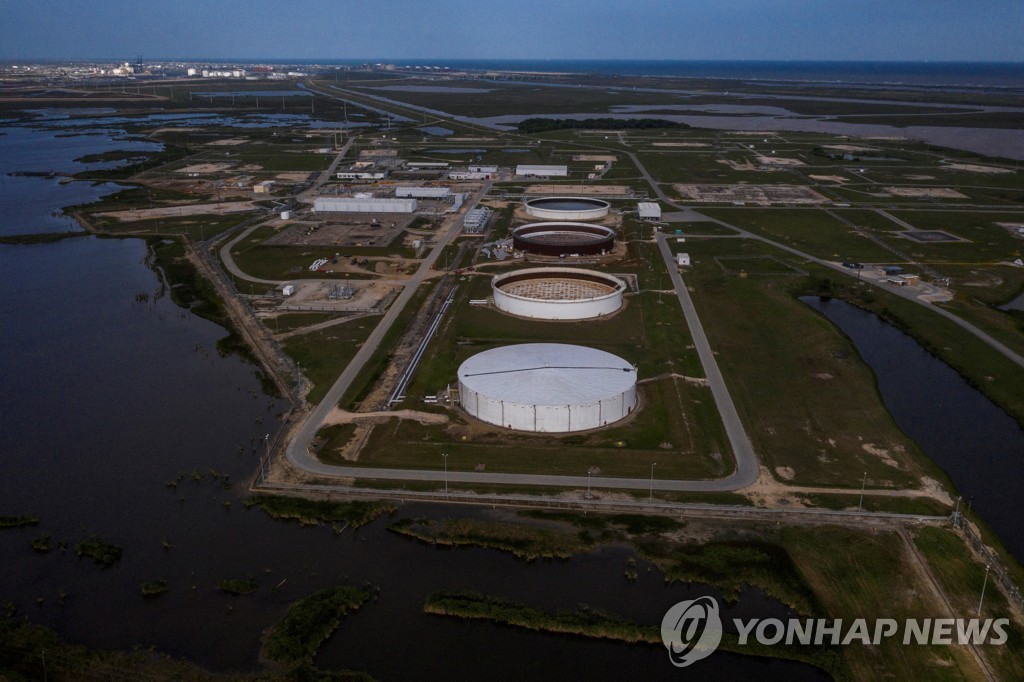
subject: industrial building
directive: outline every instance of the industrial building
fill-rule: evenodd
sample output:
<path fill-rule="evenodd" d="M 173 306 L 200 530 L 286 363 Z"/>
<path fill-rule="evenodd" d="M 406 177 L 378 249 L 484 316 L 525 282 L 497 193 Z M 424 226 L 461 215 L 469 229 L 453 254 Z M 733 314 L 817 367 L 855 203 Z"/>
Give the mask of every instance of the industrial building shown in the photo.
<path fill-rule="evenodd" d="M 518 176 L 531 177 L 568 177 L 568 167 L 564 165 L 541 165 L 519 164 L 516 168 L 515 174 Z"/>
<path fill-rule="evenodd" d="M 637 407 L 636 368 L 621 358 L 607 352 L 587 347 L 567 344 L 538 343 L 505 346 L 478 353 L 464 362 L 458 370 L 459 403 L 468 414 L 484 422 L 511 429 L 533 432 L 563 433 L 598 428 L 618 421 L 629 415 Z"/>
<path fill-rule="evenodd" d="M 335 174 L 338 180 L 361 180 L 365 181 L 380 180 L 386 178 L 388 174 L 387 171 L 340 171 Z"/>
<path fill-rule="evenodd" d="M 523 225 L 512 229 L 513 245 L 516 250 L 533 254 L 559 257 L 604 254 L 613 250 L 616 233 L 613 229 L 598 225 L 570 222 L 544 222 Z"/>
<path fill-rule="evenodd" d="M 537 218 L 552 220 L 575 221 L 595 220 L 607 216 L 610 210 L 610 204 L 604 200 L 584 197 L 542 197 L 528 200 L 524 203 L 524 208 L 527 213 Z"/>
<path fill-rule="evenodd" d="M 483 232 L 492 214 L 492 210 L 485 207 L 479 207 L 467 211 L 464 220 L 464 232 L 471 234 L 478 234 Z"/>
<path fill-rule="evenodd" d="M 449 168 L 450 164 L 449 162 L 429 162 L 411 161 L 406 163 L 406 167 L 411 170 L 445 170 Z"/>
<path fill-rule="evenodd" d="M 505 312 L 527 318 L 554 320 L 575 320 L 592 318 L 610 314 L 616 311 L 622 306 L 625 283 L 617 278 L 597 271 L 574 268 L 549 267 L 523 269 L 495 276 L 492 281 L 492 295 L 495 307 Z"/>
<path fill-rule="evenodd" d="M 438 199 L 445 200 L 450 198 L 452 193 L 450 189 L 446 187 L 424 187 L 402 186 L 395 188 L 395 197 L 402 198 L 406 198 L 410 197 L 419 198 Z"/>
<path fill-rule="evenodd" d="M 498 165 L 468 165 L 468 171 L 472 173 L 477 173 L 493 175 L 498 173 Z"/>
<path fill-rule="evenodd" d="M 258 183 L 253 187 L 254 193 L 260 193 L 264 194 L 272 192 L 274 187 L 275 182 L 271 180 L 267 180 Z"/>
<path fill-rule="evenodd" d="M 661 221 L 661 208 L 659 204 L 655 202 L 638 202 L 638 217 L 642 220 L 650 220 Z"/>
<path fill-rule="evenodd" d="M 417 201 L 413 198 L 389 199 L 368 197 L 364 198 L 351 198 L 319 197 L 314 200 L 314 212 L 318 213 L 331 212 L 360 213 L 412 213 L 416 211 Z"/>

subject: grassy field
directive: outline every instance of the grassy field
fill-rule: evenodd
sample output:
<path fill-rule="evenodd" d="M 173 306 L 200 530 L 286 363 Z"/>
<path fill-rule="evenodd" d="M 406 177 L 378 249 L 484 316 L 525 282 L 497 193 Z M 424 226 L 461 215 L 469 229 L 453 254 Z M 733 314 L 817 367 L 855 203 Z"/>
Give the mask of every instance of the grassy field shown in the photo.
<path fill-rule="evenodd" d="M 313 386 L 307 398 L 311 403 L 318 403 L 340 374 L 349 363 L 380 320 L 376 317 L 356 319 L 350 322 L 332 326 L 326 329 L 292 337 L 282 343 L 283 349 L 300 367 L 303 374 L 309 379 Z"/>
<path fill-rule="evenodd" d="M 985 568 L 967 549 L 962 541 L 952 530 L 927 527 L 914 532 L 913 540 L 918 549 L 924 556 L 941 587 L 948 597 L 956 618 L 976 617 L 978 603 L 985 578 Z M 983 647 L 987 657 L 1003 679 L 1024 679 L 1024 640 L 1019 629 L 1011 625 L 1007 630 L 1009 638 L 1005 645 Z M 1013 618 L 1006 599 L 992 582 L 988 580 L 981 618 Z"/>
<path fill-rule="evenodd" d="M 831 618 L 843 618 L 844 624 L 856 618 L 891 618 L 901 622 L 908 618 L 933 618 L 945 615 L 923 589 L 912 587 L 919 578 L 897 535 L 890 531 L 859 531 L 836 527 L 805 528 L 788 527 L 780 530 L 781 543 L 792 558 L 801 577 Z M 881 640 L 878 646 L 851 645 L 841 648 L 855 679 L 872 680 L 887 677 L 894 679 L 922 679 L 922 674 L 931 680 L 982 679 L 981 672 L 968 652 L 960 647 L 928 646 L 906 646 L 896 637 Z"/>
<path fill-rule="evenodd" d="M 743 240 L 706 241 L 691 244 L 691 256 L 696 260 L 689 280 L 696 286 L 694 301 L 756 452 L 775 474 L 799 484 L 849 486 L 866 472 L 870 487 L 915 487 L 921 474 L 944 480 L 942 474 L 896 426 L 882 404 L 871 370 L 861 361 L 851 343 L 838 330 L 794 298 L 795 287 L 806 282 L 789 277 L 729 277 L 713 262 L 714 255 L 773 254 L 784 262 L 793 259 L 763 245 Z"/>

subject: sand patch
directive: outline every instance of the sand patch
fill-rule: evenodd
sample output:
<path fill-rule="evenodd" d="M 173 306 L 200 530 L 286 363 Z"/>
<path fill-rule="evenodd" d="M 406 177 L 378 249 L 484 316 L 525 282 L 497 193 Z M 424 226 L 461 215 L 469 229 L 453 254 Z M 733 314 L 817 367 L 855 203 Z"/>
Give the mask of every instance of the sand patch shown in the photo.
<path fill-rule="evenodd" d="M 626 195 L 631 192 L 628 187 L 619 185 L 582 185 L 574 184 L 570 185 L 542 184 L 528 186 L 525 190 L 525 194 L 542 194 L 562 196 L 594 195 L 601 196 L 605 195 L 614 196 Z"/>
<path fill-rule="evenodd" d="M 176 170 L 177 173 L 200 174 L 205 174 L 225 171 L 233 167 L 233 163 L 204 163 L 202 164 L 195 164 Z"/>
<path fill-rule="evenodd" d="M 827 175 L 809 175 L 808 178 L 819 181 L 828 182 L 843 183 L 848 181 L 848 179 L 841 176 Z"/>
<path fill-rule="evenodd" d="M 244 144 L 248 142 L 248 138 L 231 138 L 218 140 L 207 143 L 208 146 L 234 146 Z"/>
<path fill-rule="evenodd" d="M 772 156 L 757 156 L 756 159 L 759 164 L 767 166 L 788 167 L 804 166 L 806 164 L 802 161 L 798 159 Z"/>
<path fill-rule="evenodd" d="M 651 146 L 664 147 L 708 147 L 711 145 L 707 143 L 687 142 L 653 142 Z"/>
<path fill-rule="evenodd" d="M 791 467 L 784 466 L 780 466 L 775 468 L 775 472 L 778 477 L 782 479 L 787 481 L 792 480 L 795 476 L 795 470 Z"/>
<path fill-rule="evenodd" d="M 866 443 L 862 445 L 862 449 L 870 454 L 879 458 L 887 465 L 897 469 L 901 468 L 900 464 L 893 458 L 890 450 L 878 446 L 870 443 Z"/>
<path fill-rule="evenodd" d="M 898 187 L 885 187 L 885 191 L 894 196 L 921 198 L 967 199 L 967 196 L 956 190 L 949 188 Z"/>
<path fill-rule="evenodd" d="M 1003 174 L 1011 173 L 1015 172 L 1011 169 L 973 164 L 950 163 L 943 166 L 945 168 L 983 174 Z"/>

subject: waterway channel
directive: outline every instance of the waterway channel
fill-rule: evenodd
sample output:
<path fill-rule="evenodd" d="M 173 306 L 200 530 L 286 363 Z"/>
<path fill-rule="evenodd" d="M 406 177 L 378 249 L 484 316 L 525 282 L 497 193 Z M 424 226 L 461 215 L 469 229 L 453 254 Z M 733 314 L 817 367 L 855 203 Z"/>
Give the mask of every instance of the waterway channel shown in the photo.
<path fill-rule="evenodd" d="M 1018 561 L 1024 561 L 1024 529 L 1019 522 L 1020 513 L 1017 504 L 1024 489 L 1024 431 L 1018 423 L 945 363 L 929 353 L 914 339 L 879 317 L 840 300 L 804 296 L 803 301 L 825 315 L 849 337 L 864 360 L 874 371 L 884 403 L 900 428 L 918 443 L 926 454 L 946 471 L 964 498 L 963 507 L 969 504 L 992 527 Z"/>

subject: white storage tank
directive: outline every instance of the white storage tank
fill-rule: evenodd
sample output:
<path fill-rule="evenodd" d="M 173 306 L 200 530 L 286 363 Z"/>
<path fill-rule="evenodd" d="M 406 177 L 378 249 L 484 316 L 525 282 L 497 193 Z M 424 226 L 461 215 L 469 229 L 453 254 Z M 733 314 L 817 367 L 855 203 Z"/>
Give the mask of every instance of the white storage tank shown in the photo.
<path fill-rule="evenodd" d="M 289 220 L 290 218 L 290 211 L 285 210 L 280 213 L 280 216 L 281 220 Z"/>
<path fill-rule="evenodd" d="M 552 320 L 573 320 L 593 318 L 613 313 L 621 307 L 626 286 L 622 280 L 598 271 L 575 268 L 550 267 L 546 268 L 528 268 L 495 276 L 492 281 L 492 294 L 495 307 L 505 312 L 523 317 Z"/>
<path fill-rule="evenodd" d="M 467 413 L 483 422 L 521 431 L 561 433 L 599 428 L 623 419 L 637 407 L 636 368 L 617 356 L 597 349 L 569 344 L 537 343 L 505 346 L 478 353 L 464 362 L 458 370 L 459 403 Z"/>

